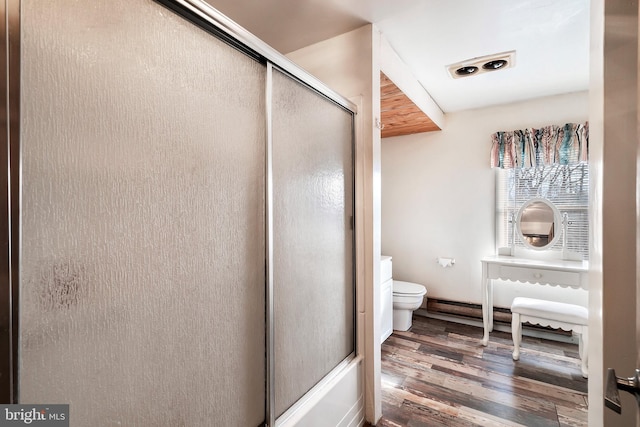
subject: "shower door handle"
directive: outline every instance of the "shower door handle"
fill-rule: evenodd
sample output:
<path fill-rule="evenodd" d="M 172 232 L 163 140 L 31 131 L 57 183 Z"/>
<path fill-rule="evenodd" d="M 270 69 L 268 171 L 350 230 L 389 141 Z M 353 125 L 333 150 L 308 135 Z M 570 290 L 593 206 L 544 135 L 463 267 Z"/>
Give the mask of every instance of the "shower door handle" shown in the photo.
<path fill-rule="evenodd" d="M 614 369 L 609 368 L 607 378 L 605 393 L 605 406 L 620 414 L 622 409 L 620 400 L 619 389 L 634 394 L 634 395 L 639 406 L 640 406 L 640 369 L 636 369 L 634 377 L 624 378 L 617 377 Z"/>

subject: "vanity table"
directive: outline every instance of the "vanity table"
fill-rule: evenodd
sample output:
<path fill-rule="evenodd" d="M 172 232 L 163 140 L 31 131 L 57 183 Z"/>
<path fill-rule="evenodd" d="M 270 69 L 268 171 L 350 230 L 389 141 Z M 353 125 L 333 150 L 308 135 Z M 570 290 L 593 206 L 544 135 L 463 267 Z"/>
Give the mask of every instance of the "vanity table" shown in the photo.
<path fill-rule="evenodd" d="M 587 289 L 588 261 L 544 260 L 518 258 L 510 256 L 493 255 L 482 258 L 482 306 L 484 335 L 481 343 L 486 346 L 489 340 L 489 334 L 493 329 L 493 281 L 498 279 L 508 281 L 516 286 L 517 282 L 566 287 L 580 289 Z"/>

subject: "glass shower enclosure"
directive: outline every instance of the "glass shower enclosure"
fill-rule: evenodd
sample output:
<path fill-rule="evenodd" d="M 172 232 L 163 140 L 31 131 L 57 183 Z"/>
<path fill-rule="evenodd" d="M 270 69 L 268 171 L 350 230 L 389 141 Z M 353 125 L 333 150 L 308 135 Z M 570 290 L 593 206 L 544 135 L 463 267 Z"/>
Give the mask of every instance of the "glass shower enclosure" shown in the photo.
<path fill-rule="evenodd" d="M 3 95 L 11 108 L 4 117 L 6 158 L 6 245 L 9 249 L 2 281 L 3 315 L 1 385 L 8 403 L 69 403 L 72 425 L 270 426 L 330 372 L 355 353 L 353 190 L 354 106 L 199 0 L 61 0 L 53 2 L 9 0 L 6 7 L 9 61 L 3 66 L 10 79 Z M 14 62 L 20 63 L 20 73 L 8 72 Z"/>

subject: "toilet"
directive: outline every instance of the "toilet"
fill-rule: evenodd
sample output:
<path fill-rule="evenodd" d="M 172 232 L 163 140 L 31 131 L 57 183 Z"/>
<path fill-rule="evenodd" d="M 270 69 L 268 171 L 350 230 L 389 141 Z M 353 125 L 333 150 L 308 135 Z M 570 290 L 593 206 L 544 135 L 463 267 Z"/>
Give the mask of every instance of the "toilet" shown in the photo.
<path fill-rule="evenodd" d="M 399 331 L 406 331 L 410 329 L 412 325 L 412 317 L 413 311 L 419 308 L 422 304 L 427 292 L 425 287 L 419 284 L 408 282 L 393 280 L 393 329 Z"/>

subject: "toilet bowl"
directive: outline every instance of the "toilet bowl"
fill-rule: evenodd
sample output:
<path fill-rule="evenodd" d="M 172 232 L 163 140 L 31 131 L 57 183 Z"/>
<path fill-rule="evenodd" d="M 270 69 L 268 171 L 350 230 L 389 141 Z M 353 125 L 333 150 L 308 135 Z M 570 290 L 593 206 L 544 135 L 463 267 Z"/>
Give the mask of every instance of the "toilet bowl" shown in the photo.
<path fill-rule="evenodd" d="M 408 282 L 393 280 L 393 329 L 399 331 L 407 331 L 412 325 L 412 317 L 413 311 L 417 309 L 421 306 L 427 292 L 425 287 L 419 284 Z"/>

